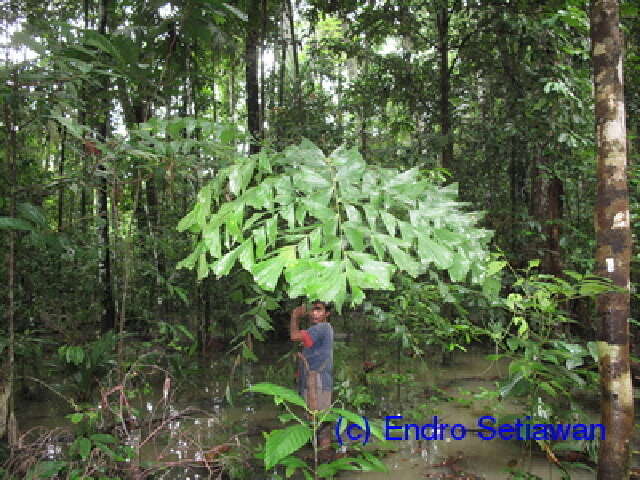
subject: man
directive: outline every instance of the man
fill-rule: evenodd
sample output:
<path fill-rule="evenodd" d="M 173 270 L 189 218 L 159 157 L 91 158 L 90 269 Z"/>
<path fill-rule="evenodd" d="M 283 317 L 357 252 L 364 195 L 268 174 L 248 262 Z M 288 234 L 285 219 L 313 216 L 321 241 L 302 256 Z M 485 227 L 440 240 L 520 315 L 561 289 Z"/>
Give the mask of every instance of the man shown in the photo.
<path fill-rule="evenodd" d="M 305 305 L 298 306 L 292 311 L 290 325 L 290 337 L 292 341 L 301 341 L 304 347 L 300 355 L 300 361 L 298 378 L 300 391 L 310 410 L 322 410 L 330 408 L 333 383 L 332 371 L 333 367 L 333 329 L 328 320 L 331 312 L 329 304 L 319 301 L 312 303 L 312 310 L 307 313 Z M 321 449 L 327 449 L 330 445 L 330 432 L 326 425 L 319 432 L 319 445 Z M 299 321 L 303 316 L 308 316 L 312 325 L 308 330 L 299 330 Z"/>

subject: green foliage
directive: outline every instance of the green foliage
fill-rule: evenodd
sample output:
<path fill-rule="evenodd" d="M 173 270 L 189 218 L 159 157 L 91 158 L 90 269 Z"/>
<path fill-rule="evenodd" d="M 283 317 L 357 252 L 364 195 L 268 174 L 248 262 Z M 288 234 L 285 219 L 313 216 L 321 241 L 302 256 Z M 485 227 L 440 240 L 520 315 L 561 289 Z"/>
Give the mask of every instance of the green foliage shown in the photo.
<path fill-rule="evenodd" d="M 273 430 L 266 436 L 265 443 L 265 455 L 264 457 L 265 469 L 269 470 L 290 454 L 298 450 L 308 442 L 313 437 L 313 431 L 308 425 L 300 424 L 296 424 L 283 429 Z"/>
<path fill-rule="evenodd" d="M 435 277 L 435 284 L 424 282 L 414 282 L 405 277 L 401 277 L 398 282 L 400 286 L 394 295 L 383 294 L 376 298 L 376 305 L 366 304 L 365 311 L 371 315 L 385 338 L 397 345 L 404 351 L 410 351 L 415 355 L 423 355 L 428 345 L 434 346 L 444 352 L 450 352 L 456 349 L 465 350 L 467 345 L 481 337 L 485 332 L 484 328 L 473 323 L 463 305 L 464 299 L 469 300 L 471 292 L 465 289 L 458 292 L 455 284 L 448 284 Z M 449 316 L 444 312 L 447 304 L 442 302 L 449 302 L 453 314 Z"/>
<path fill-rule="evenodd" d="M 65 236 L 51 230 L 45 215 L 42 209 L 28 202 L 24 202 L 17 205 L 16 210 L 19 217 L 14 217 L 0 216 L 0 230 L 13 230 L 30 232 L 28 238 L 31 245 L 40 249 L 50 249 L 56 253 L 68 247 L 68 241 Z"/>
<path fill-rule="evenodd" d="M 194 335 L 188 328 L 181 324 L 173 324 L 162 321 L 157 322 L 159 339 L 158 337 L 158 343 L 178 352 L 185 353 L 189 356 L 193 356 L 195 354 L 197 347 L 197 341 Z"/>
<path fill-rule="evenodd" d="M 295 392 L 285 387 L 269 383 L 260 383 L 249 387 L 246 391 L 260 393 L 273 396 L 276 405 L 283 405 L 289 414 L 282 416 L 283 421 L 295 420 L 296 423 L 283 429 L 277 429 L 265 434 L 264 454 L 260 454 L 264 460 L 265 469 L 269 470 L 278 465 L 283 465 L 286 469 L 285 477 L 290 478 L 299 468 L 306 478 L 332 478 L 341 471 L 348 470 L 387 472 L 386 466 L 369 452 L 362 452 L 359 457 L 341 458 L 325 464 L 309 466 L 302 460 L 292 455 L 303 447 L 314 438 L 322 422 L 327 421 L 336 421 L 339 415 L 343 417 L 345 429 L 349 421 L 359 424 L 363 421 L 360 416 L 347 410 L 333 407 L 325 411 L 313 411 L 308 409 L 304 400 Z M 298 406 L 303 408 L 311 419 L 307 421 L 292 411 L 289 404 Z M 371 433 L 380 440 L 384 440 L 381 430 L 371 423 Z M 316 442 L 312 442 L 313 448 L 317 448 Z"/>
<path fill-rule="evenodd" d="M 64 370 L 68 373 L 68 381 L 64 387 L 70 391 L 82 401 L 89 400 L 90 396 L 96 385 L 116 364 L 114 352 L 117 337 L 113 331 L 109 331 L 101 337 L 82 346 L 76 345 L 63 345 L 58 348 L 58 357 L 62 362 Z"/>
<path fill-rule="evenodd" d="M 565 310 L 570 300 L 593 297 L 616 289 L 611 283 L 601 278 L 572 271 L 564 271 L 564 278 L 535 273 L 540 261 L 532 259 L 526 268 L 512 271 L 515 276 L 514 291 L 501 301 L 503 307 L 510 315 L 503 324 L 495 322 L 490 325 L 487 332 L 501 349 L 502 353 L 488 356 L 491 360 L 509 359 L 508 377 L 500 381 L 495 392 L 483 392 L 478 398 L 491 396 L 498 399 L 518 398 L 522 403 L 522 414 L 504 415 L 501 421 L 510 421 L 523 414 L 531 416 L 534 423 L 590 423 L 588 415 L 583 411 L 576 397 L 597 396 L 599 383 L 597 347 L 595 342 L 572 340 L 562 331 L 574 322 Z M 594 442 L 583 442 L 578 446 L 592 455 L 595 449 Z M 537 441 L 541 448 L 546 451 L 555 447 L 547 442 Z"/>
<path fill-rule="evenodd" d="M 273 291 L 282 277 L 286 280 L 284 288 L 292 299 L 303 295 L 313 299 L 335 302 L 339 311 L 348 298 L 354 306 L 365 299 L 364 290 L 393 290 L 392 276 L 398 269 L 414 278 L 432 269 L 446 269 L 453 280 L 481 283 L 485 280 L 486 245 L 491 233 L 475 226 L 479 215 L 462 211 L 463 204 L 456 201 L 457 186 L 437 187 L 417 167 L 404 172 L 367 165 L 355 149 L 340 148 L 327 157 L 312 143 L 306 141 L 278 155 L 260 154 L 246 159 L 240 158 L 231 166 L 220 170 L 214 179 L 200 191 L 195 206 L 178 224 L 178 230 L 199 234 L 194 251 L 177 266 L 196 269 L 200 280 L 211 272 L 219 277 L 229 274 L 236 263 L 251 273 L 255 282 L 265 291 Z"/>

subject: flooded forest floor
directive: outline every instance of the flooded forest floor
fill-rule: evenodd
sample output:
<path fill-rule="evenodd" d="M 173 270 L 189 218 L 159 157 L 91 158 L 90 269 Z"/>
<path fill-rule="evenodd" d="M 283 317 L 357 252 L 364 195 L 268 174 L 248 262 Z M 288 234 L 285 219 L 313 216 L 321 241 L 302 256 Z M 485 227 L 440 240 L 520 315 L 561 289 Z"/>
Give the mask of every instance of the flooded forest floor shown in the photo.
<path fill-rule="evenodd" d="M 37 461 L 55 462 L 61 459 L 65 447 L 84 430 L 94 447 L 98 444 L 96 431 L 122 438 L 133 454 L 120 459 L 127 464 L 123 478 L 146 478 L 192 480 L 208 478 L 284 478 L 284 468 L 265 473 L 261 461 L 253 456 L 265 433 L 281 426 L 277 416 L 284 412 L 267 396 L 242 391 L 257 382 L 270 382 L 295 389 L 295 348 L 289 342 L 256 345 L 257 363 L 243 360 L 222 350 L 210 352 L 206 360 L 182 350 L 167 356 L 142 355 L 123 373 L 112 369 L 94 390 L 79 396 L 82 402 L 71 400 L 83 385 L 82 371 L 75 371 L 74 376 L 42 378 L 42 382 L 24 380 L 25 398 L 17 404 L 18 425 L 22 434 L 20 444 L 24 451 L 14 457 L 10 466 L 15 471 L 25 471 Z M 419 358 L 404 357 L 394 345 L 337 333 L 334 354 L 334 402 L 373 419 L 384 419 L 387 415 L 402 416 L 404 423 L 429 424 L 436 415 L 439 423 L 462 424 L 469 430 L 463 439 L 423 440 L 408 439 L 388 442 L 382 448 L 375 444 L 368 446 L 380 454 L 389 473 L 357 472 L 340 473 L 339 479 L 373 479 L 392 478 L 397 480 L 438 479 L 573 479 L 578 480 L 595 478 L 592 461 L 586 456 L 570 458 L 571 446 L 567 441 L 567 455 L 554 454 L 544 442 L 516 440 L 481 440 L 476 433 L 478 418 L 489 415 L 499 419 L 514 414 L 523 418 L 527 413 L 516 399 L 498 400 L 495 394 L 498 382 L 507 378 L 509 364 L 504 359 L 488 360 L 488 350 L 479 346 L 445 355 L 428 352 Z M 576 394 L 577 401 L 566 408 L 582 408 L 595 424 L 599 422 L 597 397 Z M 633 450 L 638 450 L 638 439 L 636 434 Z M 553 462 L 561 462 L 565 472 Z"/>

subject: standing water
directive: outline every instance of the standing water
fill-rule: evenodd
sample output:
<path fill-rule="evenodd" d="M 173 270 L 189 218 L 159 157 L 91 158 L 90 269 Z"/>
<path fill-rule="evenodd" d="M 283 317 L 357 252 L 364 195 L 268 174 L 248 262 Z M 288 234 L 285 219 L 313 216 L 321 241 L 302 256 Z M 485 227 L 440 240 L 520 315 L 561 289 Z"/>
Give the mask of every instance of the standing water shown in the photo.
<path fill-rule="evenodd" d="M 422 360 L 413 360 L 413 373 L 404 377 L 397 365 L 376 370 L 366 378 L 379 381 L 369 388 L 378 402 L 361 402 L 361 413 L 371 418 L 383 418 L 388 415 L 403 417 L 401 423 L 430 424 L 436 415 L 439 423 L 462 424 L 470 431 L 459 441 L 448 435 L 442 440 L 417 440 L 413 437 L 389 442 L 383 457 L 388 473 L 344 472 L 338 478 L 373 480 L 377 479 L 414 480 L 428 478 L 486 480 L 517 478 L 554 480 L 563 478 L 562 472 L 551 462 L 536 443 L 516 440 L 481 440 L 474 430 L 480 417 L 493 414 L 493 404 L 479 400 L 470 400 L 472 394 L 495 389 L 495 380 L 506 375 L 505 363 L 488 361 L 485 354 L 458 352 L 447 365 L 435 367 Z M 201 467 L 239 452 L 251 460 L 254 447 L 262 441 L 262 433 L 281 426 L 276 416 L 283 412 L 263 395 L 238 393 L 251 384 L 266 381 L 293 386 L 292 379 L 271 378 L 278 369 L 292 371 L 289 365 L 274 358 L 257 366 L 240 366 L 235 375 L 237 380 L 232 387 L 236 397 L 233 406 L 226 401 L 225 389 L 229 372 L 229 363 L 216 362 L 190 376 L 187 383 L 172 388 L 172 395 L 167 396 L 166 385 L 159 382 L 147 397 L 137 399 L 135 405 L 142 417 L 150 419 L 146 425 L 132 424 L 126 427 L 127 442 L 138 454 L 131 462 L 152 471 L 154 462 L 161 466 L 154 471 L 154 478 L 190 480 L 209 478 L 213 472 Z M 46 395 L 36 401 L 23 403 L 19 411 L 19 424 L 23 430 L 39 425 L 51 428 L 71 425 L 66 416 L 70 413 L 68 404 Z M 356 372 L 362 369 L 362 359 L 337 359 L 336 366 L 336 396 L 339 400 L 346 383 L 337 370 Z M 255 460 L 234 466 L 238 473 L 245 469 L 244 478 L 272 478 L 259 470 L 260 463 Z M 582 469 L 570 470 L 571 478 L 577 480 L 596 478 L 594 472 Z M 46 447 L 48 459 L 58 459 L 62 451 L 61 444 L 53 442 Z M 502 401 L 504 410 L 517 411 L 517 405 Z M 510 471 L 530 472 L 534 476 L 514 476 Z M 395 384 L 383 385 L 382 378 L 394 378 Z M 403 435 L 400 430 L 394 430 L 393 436 Z M 150 435 L 156 428 L 161 434 Z"/>

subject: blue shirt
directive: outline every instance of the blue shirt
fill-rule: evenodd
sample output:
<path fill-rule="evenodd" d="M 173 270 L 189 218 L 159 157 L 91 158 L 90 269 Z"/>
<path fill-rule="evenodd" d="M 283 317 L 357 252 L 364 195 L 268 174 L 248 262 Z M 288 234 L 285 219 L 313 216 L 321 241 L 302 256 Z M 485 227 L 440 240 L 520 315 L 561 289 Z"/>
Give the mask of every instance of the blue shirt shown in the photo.
<path fill-rule="evenodd" d="M 332 374 L 333 368 L 333 328 L 329 322 L 320 322 L 310 327 L 307 331 L 313 342 L 313 345 L 302 350 L 302 354 L 308 363 L 310 370 L 319 372 L 321 384 L 320 387 L 322 391 L 331 391 L 333 387 L 333 378 Z M 299 364 L 300 393 L 306 389 L 306 372 L 303 362 Z"/>

